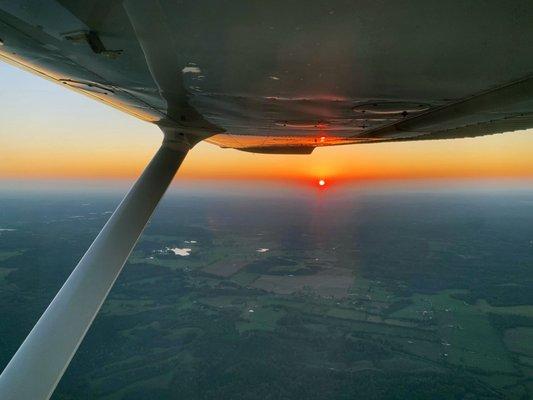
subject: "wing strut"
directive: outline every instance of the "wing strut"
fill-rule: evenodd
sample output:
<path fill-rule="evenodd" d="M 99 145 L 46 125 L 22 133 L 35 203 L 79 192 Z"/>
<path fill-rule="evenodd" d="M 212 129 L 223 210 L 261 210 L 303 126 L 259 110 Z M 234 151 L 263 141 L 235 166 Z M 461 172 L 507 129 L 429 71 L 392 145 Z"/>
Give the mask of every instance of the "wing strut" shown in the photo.
<path fill-rule="evenodd" d="M 189 144 L 166 138 L 161 147 L 140 177 L 112 215 L 55 297 L 6 367 L 0 377 L 0 400 L 40 400 L 49 399 L 100 308 L 154 210 L 168 187 L 189 149 Z"/>

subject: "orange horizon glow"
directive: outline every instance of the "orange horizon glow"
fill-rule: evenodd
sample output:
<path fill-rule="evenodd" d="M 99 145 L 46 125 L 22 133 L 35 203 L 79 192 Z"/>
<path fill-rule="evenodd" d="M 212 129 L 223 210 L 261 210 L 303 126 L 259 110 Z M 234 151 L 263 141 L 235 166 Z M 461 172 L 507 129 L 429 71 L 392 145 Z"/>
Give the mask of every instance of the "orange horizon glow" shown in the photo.
<path fill-rule="evenodd" d="M 59 86 L 6 65 L 0 65 L 0 86 L 3 90 L 0 103 L 0 180 L 16 179 L 103 180 L 123 179 L 132 180 L 138 177 L 157 150 L 163 137 L 156 126 L 139 120 Z M 247 153 L 202 142 L 191 150 L 176 176 L 176 180 L 224 180 L 247 181 L 255 180 L 282 181 L 316 185 L 319 179 L 326 179 L 327 186 L 354 181 L 391 180 L 517 178 L 533 178 L 533 130 L 528 130 L 469 139 L 367 144 L 319 147 L 311 155 L 276 155 Z"/>
<path fill-rule="evenodd" d="M 533 162 L 529 154 L 533 144 L 533 132 L 519 132 L 474 139 L 465 139 L 430 142 L 358 145 L 318 148 L 312 155 L 275 155 L 253 154 L 230 149 L 223 149 L 203 142 L 191 150 L 177 175 L 176 179 L 201 180 L 212 179 L 235 180 L 277 180 L 307 182 L 327 178 L 336 182 L 367 180 L 401 179 L 492 178 L 533 178 Z M 158 148 L 161 135 L 147 132 L 148 143 L 109 143 L 108 147 L 103 143 L 96 147 L 88 140 L 75 140 L 61 145 L 44 139 L 28 143 L 0 143 L 3 148 L 0 166 L 0 179 L 134 179 L 140 174 Z"/>

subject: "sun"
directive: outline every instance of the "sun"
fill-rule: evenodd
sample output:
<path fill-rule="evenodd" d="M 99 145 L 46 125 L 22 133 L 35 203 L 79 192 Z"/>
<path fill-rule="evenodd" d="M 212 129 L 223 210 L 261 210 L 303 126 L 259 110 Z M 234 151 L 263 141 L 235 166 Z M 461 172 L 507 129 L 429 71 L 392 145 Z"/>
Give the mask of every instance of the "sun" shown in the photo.
<path fill-rule="evenodd" d="M 318 182 L 318 185 L 323 187 L 324 186 L 326 185 L 326 181 L 324 179 L 320 179 Z"/>

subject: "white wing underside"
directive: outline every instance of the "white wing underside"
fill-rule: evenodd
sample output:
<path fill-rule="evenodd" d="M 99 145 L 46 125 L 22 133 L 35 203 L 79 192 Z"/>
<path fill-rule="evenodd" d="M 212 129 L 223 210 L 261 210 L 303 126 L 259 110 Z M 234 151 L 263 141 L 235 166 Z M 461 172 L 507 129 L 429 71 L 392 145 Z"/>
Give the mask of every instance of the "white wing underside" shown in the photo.
<path fill-rule="evenodd" d="M 266 153 L 310 153 L 315 147 L 342 144 L 472 137 L 533 127 L 533 54 L 529 48 L 533 38 L 533 9 L 530 2 L 472 1 L 353 2 L 331 1 L 326 3 L 297 1 L 248 2 L 192 1 L 188 2 L 127 0 L 123 1 L 0 1 L 0 57 L 147 121 L 205 139 L 221 146 Z"/>

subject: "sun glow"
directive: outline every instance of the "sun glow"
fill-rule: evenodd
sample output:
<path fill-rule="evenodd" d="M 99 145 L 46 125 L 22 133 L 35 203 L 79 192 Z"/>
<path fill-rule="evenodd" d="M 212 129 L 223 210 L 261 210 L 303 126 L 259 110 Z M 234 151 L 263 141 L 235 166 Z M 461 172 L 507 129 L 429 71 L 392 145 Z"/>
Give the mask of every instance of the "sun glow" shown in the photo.
<path fill-rule="evenodd" d="M 136 179 L 160 146 L 162 136 L 159 129 L 99 103 L 5 64 L 0 66 L 0 87 L 3 95 L 0 99 L 0 179 Z M 316 135 L 317 149 L 309 155 L 256 154 L 227 149 L 203 142 L 193 147 L 175 179 L 278 180 L 288 182 L 297 182 L 326 190 L 346 181 L 402 179 L 479 178 L 533 178 L 533 160 L 530 149 L 533 145 L 533 130 L 465 139 L 411 142 L 377 143 L 367 146 L 326 146 L 330 141 L 325 129 Z"/>
<path fill-rule="evenodd" d="M 318 182 L 318 185 L 322 187 L 326 185 L 326 183 L 324 179 L 320 179 Z"/>

